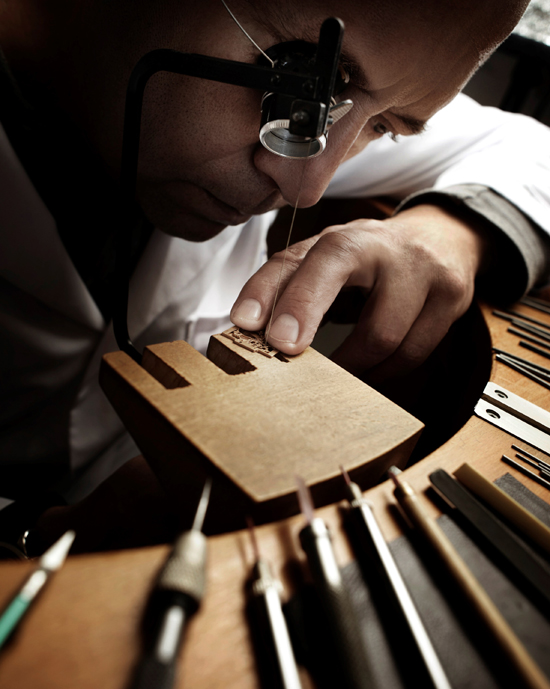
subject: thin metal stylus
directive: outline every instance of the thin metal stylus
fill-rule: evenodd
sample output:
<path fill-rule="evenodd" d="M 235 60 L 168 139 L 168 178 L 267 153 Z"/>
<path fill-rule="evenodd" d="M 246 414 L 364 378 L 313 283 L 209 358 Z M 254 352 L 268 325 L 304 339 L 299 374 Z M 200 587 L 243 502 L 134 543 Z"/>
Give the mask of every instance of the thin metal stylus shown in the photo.
<path fill-rule="evenodd" d="M 391 553 L 368 501 L 363 497 L 360 487 L 355 483 L 351 481 L 346 471 L 340 467 L 346 483 L 350 508 L 358 526 L 371 543 L 381 566 L 392 593 L 402 613 L 427 672 L 435 689 L 452 689 L 449 681 L 408 590 Z"/>
<path fill-rule="evenodd" d="M 255 557 L 255 561 L 252 572 L 251 595 L 253 599 L 266 646 L 273 663 L 274 679 L 274 684 L 282 689 L 302 689 L 301 683 L 288 629 L 282 608 L 281 601 L 282 584 L 274 575 L 268 562 L 260 554 L 252 520 L 247 520 Z"/>

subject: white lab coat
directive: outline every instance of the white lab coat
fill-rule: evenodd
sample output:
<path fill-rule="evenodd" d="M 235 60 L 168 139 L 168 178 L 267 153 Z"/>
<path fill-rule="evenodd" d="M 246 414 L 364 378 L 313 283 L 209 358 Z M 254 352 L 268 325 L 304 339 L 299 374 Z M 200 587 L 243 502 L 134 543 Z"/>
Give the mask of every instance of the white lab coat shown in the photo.
<path fill-rule="evenodd" d="M 96 382 L 101 355 L 117 348 L 111 328 L 105 321 L 70 260 L 56 230 L 55 222 L 33 187 L 0 128 L 0 327 L 2 356 L 0 362 L 0 463 L 25 462 L 30 473 L 37 464 L 61 455 L 68 445 L 73 480 L 67 483 L 65 491 L 69 501 L 80 500 L 126 460 L 139 453 Z M 550 130 L 528 118 L 481 107 L 462 95 L 433 118 L 426 134 L 395 143 L 386 138 L 373 142 L 366 150 L 340 167 L 326 194 L 341 197 L 390 195 L 400 199 L 423 188 L 444 188 L 454 184 L 477 183 L 492 187 L 550 233 Z M 229 326 L 228 313 L 242 286 L 265 259 L 265 236 L 275 213 L 269 213 L 227 230 L 208 242 L 196 245 L 155 231 L 131 279 L 129 306 L 129 329 L 136 346 L 184 338 L 202 352 L 210 335 Z"/>

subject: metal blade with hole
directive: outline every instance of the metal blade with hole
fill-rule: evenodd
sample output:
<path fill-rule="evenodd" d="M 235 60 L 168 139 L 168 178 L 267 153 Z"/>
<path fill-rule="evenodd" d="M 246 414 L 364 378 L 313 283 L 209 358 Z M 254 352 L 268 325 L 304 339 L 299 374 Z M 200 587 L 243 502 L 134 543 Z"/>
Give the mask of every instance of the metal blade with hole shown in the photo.
<path fill-rule="evenodd" d="M 550 455 L 550 435 L 536 427 L 512 414 L 491 402 L 480 399 L 476 405 L 474 411 L 476 415 L 519 439 L 538 449 L 548 455 Z"/>
<path fill-rule="evenodd" d="M 492 382 L 488 382 L 480 399 L 491 403 L 505 411 L 546 433 L 550 433 L 550 412 L 536 405 Z"/>

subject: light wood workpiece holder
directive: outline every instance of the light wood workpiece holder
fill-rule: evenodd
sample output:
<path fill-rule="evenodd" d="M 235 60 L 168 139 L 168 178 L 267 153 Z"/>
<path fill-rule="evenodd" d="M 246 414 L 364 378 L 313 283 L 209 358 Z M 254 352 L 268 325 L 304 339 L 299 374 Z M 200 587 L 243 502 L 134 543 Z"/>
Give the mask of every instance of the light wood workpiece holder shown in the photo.
<path fill-rule="evenodd" d="M 167 555 L 168 545 L 150 548 L 99 554 L 71 556 L 23 623 L 13 644 L 0 659 L 0 686 L 21 689 L 124 689 L 140 650 L 140 618 L 155 575 Z M 253 561 L 248 534 L 237 531 L 210 537 L 207 593 L 202 607 L 190 626 L 187 641 L 182 651 L 178 686 L 187 689 L 259 689 L 250 634 L 245 615 L 245 582 Z M 467 460 L 491 481 L 508 472 L 548 502 L 550 493 L 501 462 L 500 455 L 508 452 L 514 438 L 473 415 L 455 436 L 419 463 L 406 470 L 404 476 L 417 491 L 423 492 L 429 484 L 428 474 L 439 467 L 451 472 Z M 303 559 L 296 535 L 303 524 L 302 516 L 294 516 L 260 526 L 257 531 L 260 550 L 268 558 L 290 595 L 296 586 L 290 565 Z M 543 407 L 550 410 L 550 392 L 500 364 L 494 362 L 490 380 Z M 401 534 L 402 524 L 387 507 L 394 502 L 391 485 L 386 481 L 367 492 L 388 541 Z M 338 503 L 317 510 L 333 531 L 336 556 L 343 567 L 352 557 L 348 541 L 342 529 Z M 6 602 L 32 567 L 32 563 L 2 563 L 0 567 L 0 606 Z M 535 361 L 535 356 L 519 348 L 516 337 L 506 333 L 507 323 L 491 317 L 489 308 L 482 307 L 492 340 L 506 350 Z M 338 447 L 347 452 L 344 431 L 334 445 L 336 452 L 333 461 L 339 464 Z M 154 377 L 147 375 L 148 384 L 161 396 L 167 391 Z M 437 507 L 426 497 L 421 497 L 432 515 L 438 515 Z M 338 470 L 331 468 L 323 474 L 327 481 Z M 518 304 L 516 309 L 532 315 L 532 311 Z M 217 399 L 210 408 L 226 408 Z M 380 449 L 371 454 L 376 460 L 384 451 Z M 294 393 L 303 401 L 303 391 L 298 389 Z M 285 370 L 293 365 L 277 361 Z M 321 387 L 314 378 L 313 391 Z M 312 473 L 305 471 L 306 479 L 312 480 Z M 185 388 L 171 392 L 183 395 Z M 254 490 L 265 490 L 254 483 Z M 262 495 L 270 496 L 269 488 Z M 306 677 L 304 687 L 310 686 Z"/>
<path fill-rule="evenodd" d="M 150 346 L 145 350 L 141 367 L 122 351 L 104 356 L 100 376 L 103 389 L 160 481 L 176 510 L 194 509 L 207 474 L 214 480 L 206 527 L 217 532 L 243 527 L 247 514 L 260 523 L 290 516 L 298 511 L 295 476 L 299 475 L 310 485 L 316 505 L 326 505 L 344 496 L 339 465 L 344 465 L 354 480 L 364 488 L 372 486 L 392 464 L 404 467 L 423 426 L 417 419 L 310 347 L 296 357 L 284 357 L 255 337 L 234 328 L 211 338 L 206 358 L 182 340 Z"/>

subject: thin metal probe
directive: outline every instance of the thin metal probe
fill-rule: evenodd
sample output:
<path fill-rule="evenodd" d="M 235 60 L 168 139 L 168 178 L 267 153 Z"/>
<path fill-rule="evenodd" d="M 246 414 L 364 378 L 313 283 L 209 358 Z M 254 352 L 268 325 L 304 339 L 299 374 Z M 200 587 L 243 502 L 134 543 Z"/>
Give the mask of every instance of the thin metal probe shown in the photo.
<path fill-rule="evenodd" d="M 541 477 L 506 455 L 502 455 L 502 461 L 517 469 L 519 471 L 546 488 L 550 491 L 550 481 L 547 480 Z"/>
<path fill-rule="evenodd" d="M 451 689 L 451 685 L 443 668 L 414 603 L 381 531 L 370 504 L 363 496 L 360 488 L 356 483 L 352 482 L 346 470 L 340 466 L 347 487 L 350 509 L 363 533 L 368 537 L 373 546 L 391 589 L 392 594 L 399 606 L 433 686 L 436 689 Z"/>
<path fill-rule="evenodd" d="M 545 323 L 541 321 L 525 315 L 515 311 L 510 310 L 503 312 L 495 310 L 492 314 L 504 320 L 512 321 L 516 319 L 526 321 L 537 326 L 545 329 L 550 331 L 550 324 Z"/>
<path fill-rule="evenodd" d="M 341 675 L 341 687 L 348 689 L 371 689 L 374 685 L 360 625 L 352 602 L 339 570 L 331 543 L 331 535 L 324 521 L 314 515 L 313 504 L 309 490 L 301 477 L 296 476 L 300 504 L 307 523 L 299 534 L 301 544 L 306 555 L 311 574 L 328 626 L 332 639 L 332 645 L 338 662 Z"/>
<path fill-rule="evenodd" d="M 548 389 L 550 389 L 550 384 L 543 379 L 539 376 L 534 374 L 517 363 L 513 360 L 507 357 L 497 354 L 496 356 L 496 360 L 504 364 L 528 378 Z"/>
<path fill-rule="evenodd" d="M 270 63 L 273 68 L 275 63 L 260 47 L 248 33 L 240 23 L 234 14 L 230 9 L 224 0 L 220 0 L 229 14 L 238 27 L 247 38 L 257 49 Z"/>
<path fill-rule="evenodd" d="M 192 530 L 201 531 L 203 526 L 205 517 L 209 502 L 212 484 L 212 480 L 209 476 L 205 482 L 196 512 L 192 527 Z"/>
<path fill-rule="evenodd" d="M 550 341 L 550 332 L 541 329 L 535 326 L 530 325 L 525 322 L 514 319 L 511 322 L 513 326 L 519 329 L 527 332 L 537 336 L 543 340 Z"/>
<path fill-rule="evenodd" d="M 276 682 L 281 689 L 302 689 L 301 683 L 289 633 L 283 612 L 281 602 L 282 584 L 273 574 L 269 563 L 260 556 L 258 544 L 252 519 L 247 518 L 247 524 L 253 547 L 255 562 L 252 573 L 251 585 L 251 594 L 254 601 L 265 644 L 273 662 Z"/>
<path fill-rule="evenodd" d="M 550 344 L 541 340 L 541 339 L 527 334 L 513 328 L 508 328 L 506 332 L 513 334 L 538 346 L 546 349 L 550 349 Z"/>
<path fill-rule="evenodd" d="M 550 375 L 550 369 L 539 364 L 534 363 L 519 356 L 505 351 L 495 347 L 493 347 L 493 351 L 496 353 L 506 357 L 515 361 L 523 367 L 533 369 L 540 372 L 541 374 Z"/>
<path fill-rule="evenodd" d="M 545 313 L 550 314 L 550 305 L 548 301 L 538 299 L 534 297 L 523 297 L 519 302 L 523 304 L 541 312 Z"/>
<path fill-rule="evenodd" d="M 545 466 L 549 471 L 550 469 L 550 464 L 539 458 L 534 455 L 526 450 L 514 444 L 512 444 L 511 448 L 534 460 Z"/>
<path fill-rule="evenodd" d="M 519 346 L 529 350 L 545 358 L 550 359 L 550 352 L 544 350 L 539 347 L 544 343 L 539 343 L 539 346 L 536 346 L 520 339 Z"/>
<path fill-rule="evenodd" d="M 542 367 L 535 364 L 531 364 L 530 362 L 523 361 L 519 358 L 505 355 L 501 355 L 506 359 L 511 361 L 526 371 L 529 371 L 540 378 L 550 383 L 550 371 Z"/>
<path fill-rule="evenodd" d="M 542 470 L 542 469 L 539 464 L 533 461 L 519 453 L 515 453 L 515 457 L 521 460 L 527 464 L 540 471 Z"/>
<path fill-rule="evenodd" d="M 131 689 L 170 689 L 175 684 L 178 655 L 189 620 L 197 612 L 204 594 L 206 571 L 206 538 L 201 531 L 209 501 L 212 481 L 209 477 L 205 482 L 195 515 L 191 529 L 181 534 L 176 540 L 171 552 L 160 573 L 149 603 L 154 609 L 157 622 L 155 637 L 150 647 L 146 649 L 135 670 L 131 685 Z"/>

